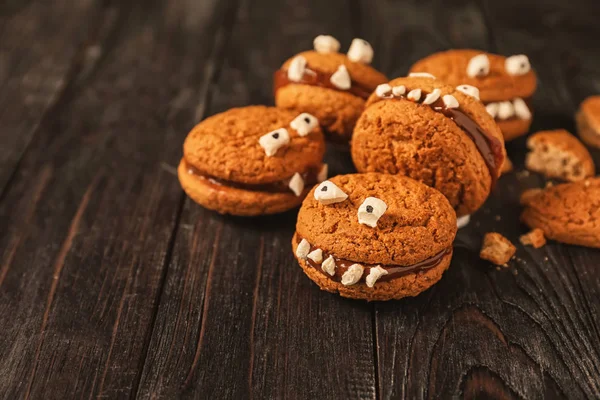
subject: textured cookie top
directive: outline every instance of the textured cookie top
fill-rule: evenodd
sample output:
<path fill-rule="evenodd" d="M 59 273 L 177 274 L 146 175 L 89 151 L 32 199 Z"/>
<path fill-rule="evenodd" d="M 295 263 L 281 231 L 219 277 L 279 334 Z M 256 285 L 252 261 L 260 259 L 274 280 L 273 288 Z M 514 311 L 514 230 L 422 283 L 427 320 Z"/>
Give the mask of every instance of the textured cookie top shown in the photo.
<path fill-rule="evenodd" d="M 411 72 L 427 72 L 432 74 L 442 81 L 454 86 L 466 84 L 479 88 L 481 101 L 486 102 L 508 100 L 516 97 L 525 98 L 530 97 L 535 91 L 537 79 L 533 69 L 522 75 L 510 75 L 505 68 L 506 57 L 477 50 L 463 49 L 435 53 L 415 63 L 411 68 Z M 486 54 L 489 60 L 489 72 L 486 76 L 478 77 L 468 77 L 467 68 L 471 59 L 480 54 Z"/>
<path fill-rule="evenodd" d="M 503 135 L 498 126 L 486 110 L 484 105 L 476 98 L 462 92 L 438 79 L 415 77 L 400 77 L 389 82 L 390 87 L 404 86 L 407 92 L 414 89 L 420 89 L 424 92 L 432 93 L 437 88 L 440 92 L 440 99 L 447 95 L 452 95 L 458 102 L 459 109 L 478 125 L 488 135 L 500 144 L 499 149 L 502 153 L 499 157 L 502 162 L 498 165 L 496 178 L 500 176 L 502 164 L 506 156 Z M 437 131 L 452 130 L 447 125 L 455 125 L 450 119 L 441 115 L 426 105 L 406 99 L 394 100 L 382 99 L 374 92 L 368 99 L 365 113 L 372 116 L 385 114 L 386 119 L 396 119 L 399 114 L 417 114 L 422 113 L 428 123 L 440 122 Z"/>
<path fill-rule="evenodd" d="M 406 177 L 375 173 L 336 176 L 330 180 L 349 196 L 346 200 L 326 206 L 314 198 L 315 187 L 304 201 L 299 213 L 296 228 L 298 234 L 319 248 L 340 258 L 368 264 L 385 264 L 409 266 L 434 256 L 451 246 L 457 230 L 455 213 L 448 201 L 439 191 Z M 359 223 L 357 215 L 360 205 L 369 197 L 374 197 L 386 203 L 387 209 L 379 219 L 375 228 Z"/>
<path fill-rule="evenodd" d="M 322 74 L 332 74 L 336 72 L 341 64 L 346 67 L 353 82 L 363 87 L 373 91 L 377 85 L 387 81 L 387 77 L 369 65 L 363 63 L 350 61 L 345 54 L 337 53 L 331 53 L 323 54 L 313 50 L 300 53 L 284 62 L 282 69 L 286 70 L 294 58 L 298 56 L 303 56 L 307 62 L 307 67 Z"/>
<path fill-rule="evenodd" d="M 193 128 L 183 144 L 185 161 L 202 173 L 220 179 L 249 184 L 260 184 L 276 182 L 320 165 L 325 149 L 323 134 L 318 126 L 314 127 L 307 136 L 300 136 L 296 130 L 291 128 L 290 124 L 298 115 L 297 113 L 272 107 L 258 106 L 250 106 L 242 108 L 234 108 L 206 119 Z M 289 134 L 289 143 L 278 149 L 274 155 L 267 156 L 265 150 L 259 143 L 259 137 L 280 128 L 285 128 Z"/>
<path fill-rule="evenodd" d="M 591 96 L 585 99 L 581 104 L 581 110 L 584 114 L 586 118 L 588 125 L 593 129 L 600 132 L 600 95 L 595 96 Z"/>

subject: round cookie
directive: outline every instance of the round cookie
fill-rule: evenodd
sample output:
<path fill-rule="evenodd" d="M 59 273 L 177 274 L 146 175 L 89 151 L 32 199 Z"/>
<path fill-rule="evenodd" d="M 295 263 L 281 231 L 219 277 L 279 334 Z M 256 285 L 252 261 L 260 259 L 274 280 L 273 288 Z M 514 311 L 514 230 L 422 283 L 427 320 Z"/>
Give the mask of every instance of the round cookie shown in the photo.
<path fill-rule="evenodd" d="M 322 36 L 315 39 L 315 50 L 303 52 L 287 60 L 274 75 L 274 88 L 275 102 L 278 107 L 300 112 L 307 112 L 314 115 L 318 118 L 328 140 L 343 144 L 348 144 L 354 126 L 364 107 L 365 101 L 379 83 L 387 82 L 387 78 L 369 65 L 372 57 L 372 50 L 369 44 L 361 39 L 355 39 L 347 55 L 338 53 L 335 46 L 328 46 L 324 48 L 317 43 Z M 334 38 L 326 37 L 336 42 Z"/>
<path fill-rule="evenodd" d="M 381 172 L 408 176 L 435 188 L 447 197 L 459 216 L 471 214 L 483 204 L 500 174 L 506 155 L 502 134 L 492 118 L 478 99 L 438 80 L 425 77 L 407 77 L 394 79 L 387 85 L 381 85 L 369 99 L 365 110 L 356 124 L 351 145 L 351 153 L 354 164 L 359 172 Z"/>
<path fill-rule="evenodd" d="M 327 168 L 322 162 L 325 147 L 323 135 L 314 116 L 263 106 L 251 106 L 242 108 L 234 108 L 206 119 L 193 128 L 184 142 L 182 159 L 178 169 L 179 180 L 185 192 L 200 205 L 224 214 L 249 216 L 282 212 L 298 206 L 312 186 L 326 178 Z"/>
<path fill-rule="evenodd" d="M 547 238 L 570 244 L 600 248 L 600 178 L 590 178 L 584 181 L 556 185 L 545 189 L 534 189 L 524 192 L 521 198 L 521 203 L 525 207 L 520 219 L 531 228 L 537 228 L 542 230 Z"/>
<path fill-rule="evenodd" d="M 576 119 L 579 136 L 584 142 L 593 147 L 600 148 L 600 95 L 592 96 L 587 98 L 582 102 L 576 115 Z"/>
<path fill-rule="evenodd" d="M 308 277 L 320 286 L 321 290 L 337 293 L 344 297 L 370 300 L 389 300 L 417 295 L 437 282 L 450 264 L 452 256 L 452 244 L 457 230 L 455 213 L 446 198 L 440 192 L 407 177 L 375 173 L 336 176 L 314 188 L 305 199 L 299 213 L 292 248 L 300 265 Z"/>
<path fill-rule="evenodd" d="M 502 131 L 506 141 L 511 140 L 528 132 L 532 118 L 531 98 L 535 91 L 537 82 L 536 74 L 530 67 L 528 57 L 521 55 L 506 57 L 477 50 L 465 49 L 456 49 L 433 54 L 415 63 L 411 68 L 411 72 L 426 72 L 453 86 L 465 84 L 478 87 L 480 98 L 496 121 Z"/>

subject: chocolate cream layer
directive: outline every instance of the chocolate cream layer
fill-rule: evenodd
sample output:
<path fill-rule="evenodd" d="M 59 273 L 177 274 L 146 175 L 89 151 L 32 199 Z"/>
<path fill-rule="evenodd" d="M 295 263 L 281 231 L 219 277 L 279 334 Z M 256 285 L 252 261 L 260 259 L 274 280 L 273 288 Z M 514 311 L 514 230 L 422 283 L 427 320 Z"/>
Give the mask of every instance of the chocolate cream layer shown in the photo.
<path fill-rule="evenodd" d="M 343 274 L 354 264 L 359 264 L 364 267 L 364 272 L 359 282 L 364 282 L 366 278 L 369 274 L 371 269 L 379 266 L 386 270 L 387 274 L 383 275 L 377 280 L 378 282 L 391 280 L 411 274 L 429 270 L 439 265 L 446 256 L 452 253 L 452 246 L 431 257 L 413 265 L 405 266 L 382 264 L 367 264 L 340 258 L 323 250 L 323 261 L 327 259 L 330 255 L 334 258 L 336 266 L 334 276 L 330 275 L 321 268 L 322 263 L 317 263 L 309 258 L 305 260 L 308 265 L 317 270 L 333 281 L 341 282 Z M 302 237 L 296 232 L 296 243 L 298 244 L 302 241 Z M 318 249 L 318 247 L 310 244 L 310 252 Z"/>
<path fill-rule="evenodd" d="M 276 182 L 260 184 L 250 184 L 221 179 L 216 177 L 205 174 L 184 160 L 185 168 L 189 175 L 193 175 L 198 178 L 205 181 L 205 183 L 211 186 L 216 190 L 223 191 L 232 188 L 250 191 L 266 192 L 273 193 L 282 193 L 291 192 L 289 185 L 291 177 Z M 305 183 L 305 187 L 309 188 L 318 183 L 318 175 L 320 167 L 313 167 L 300 174 Z"/>
<path fill-rule="evenodd" d="M 347 92 L 366 100 L 374 90 L 374 88 L 368 87 L 362 85 L 351 79 L 351 86 L 348 90 L 341 89 L 332 84 L 330 80 L 333 74 L 322 73 L 307 66 L 307 71 L 305 71 L 301 80 L 299 81 L 291 81 L 288 77 L 287 70 L 279 69 L 274 74 L 274 94 L 281 88 L 289 84 L 301 84 L 321 87 L 343 92 Z"/>
<path fill-rule="evenodd" d="M 423 106 L 427 106 L 453 120 L 459 128 L 460 128 L 471 138 L 479 152 L 482 156 L 490 172 L 493 187 L 498 179 L 499 171 L 502 161 L 502 151 L 503 145 L 500 140 L 489 134 L 485 131 L 469 116 L 458 108 L 447 108 L 440 95 L 440 98 L 431 104 L 427 105 L 420 103 L 415 103 Z M 390 94 L 389 96 L 379 97 L 374 101 L 391 100 L 398 100 L 403 99 L 408 100 L 405 95 L 397 96 Z M 422 90 L 421 98 L 422 100 L 430 93 Z M 406 93 L 410 92 L 411 88 L 406 88 Z"/>

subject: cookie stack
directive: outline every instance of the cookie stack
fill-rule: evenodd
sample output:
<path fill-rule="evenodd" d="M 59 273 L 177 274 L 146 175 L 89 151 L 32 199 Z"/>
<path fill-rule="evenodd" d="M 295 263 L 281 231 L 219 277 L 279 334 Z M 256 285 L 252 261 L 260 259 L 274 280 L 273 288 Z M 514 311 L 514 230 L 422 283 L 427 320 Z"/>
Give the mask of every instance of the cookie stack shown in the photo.
<path fill-rule="evenodd" d="M 471 50 L 455 50 L 432 55 L 416 63 L 408 76 L 390 80 L 370 65 L 375 51 L 364 39 L 354 39 L 346 54 L 340 53 L 341 44 L 333 36 L 321 35 L 313 40 L 314 49 L 290 57 L 274 74 L 275 107 L 254 106 L 232 109 L 202 121 L 188 135 L 178 173 L 183 190 L 197 203 L 223 214 L 253 216 L 283 212 L 301 205 L 292 242 L 292 250 L 305 274 L 322 289 L 346 297 L 373 300 L 388 300 L 417 295 L 436 283 L 450 265 L 457 228 L 468 224 L 469 216 L 481 207 L 489 196 L 507 161 L 504 142 L 528 132 L 532 116 L 531 100 L 537 79 L 525 55 L 507 57 Z M 533 135 L 527 145 L 533 150 L 527 162 L 530 169 L 561 178 L 580 181 L 595 174 L 588 151 L 566 132 Z M 352 161 L 359 173 L 328 178 L 327 164 L 323 163 L 326 142 L 351 148 Z M 523 221 L 558 240 L 562 238 L 555 225 L 543 222 L 544 216 L 530 200 Z M 495 262 L 495 242 L 507 249 L 499 259 L 509 260 L 515 248 L 499 239 L 486 241 L 483 256 Z M 589 141 L 593 141 L 594 120 L 582 109 L 578 120 Z M 542 245 L 538 230 L 521 240 Z M 595 190 L 595 186 L 582 183 L 586 191 Z M 551 160 L 562 156 L 560 166 Z"/>

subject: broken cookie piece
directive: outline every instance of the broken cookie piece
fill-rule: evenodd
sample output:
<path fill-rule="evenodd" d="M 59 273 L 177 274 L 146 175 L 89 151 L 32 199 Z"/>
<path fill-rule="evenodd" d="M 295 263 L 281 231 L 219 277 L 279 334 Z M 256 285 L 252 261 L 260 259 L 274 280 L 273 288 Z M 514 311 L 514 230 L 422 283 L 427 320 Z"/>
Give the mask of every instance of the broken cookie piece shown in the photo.
<path fill-rule="evenodd" d="M 542 247 L 546 244 L 546 240 L 544 234 L 542 230 L 537 228 L 524 235 L 520 236 L 520 242 L 524 245 L 528 245 L 533 247 L 537 249 L 538 248 Z"/>
<path fill-rule="evenodd" d="M 541 131 L 530 136 L 527 142 L 527 146 L 531 151 L 527 155 L 525 163 L 528 169 L 543 174 L 548 177 L 562 179 L 568 181 L 580 181 L 595 174 L 595 167 L 591 155 L 582 143 L 575 137 L 565 130 L 561 130 L 545 131 Z"/>
<path fill-rule="evenodd" d="M 516 247 L 506 238 L 500 234 L 495 232 L 490 232 L 485 235 L 482 247 L 480 253 L 480 258 L 491 262 L 497 265 L 504 265 L 512 258 L 516 251 Z"/>

